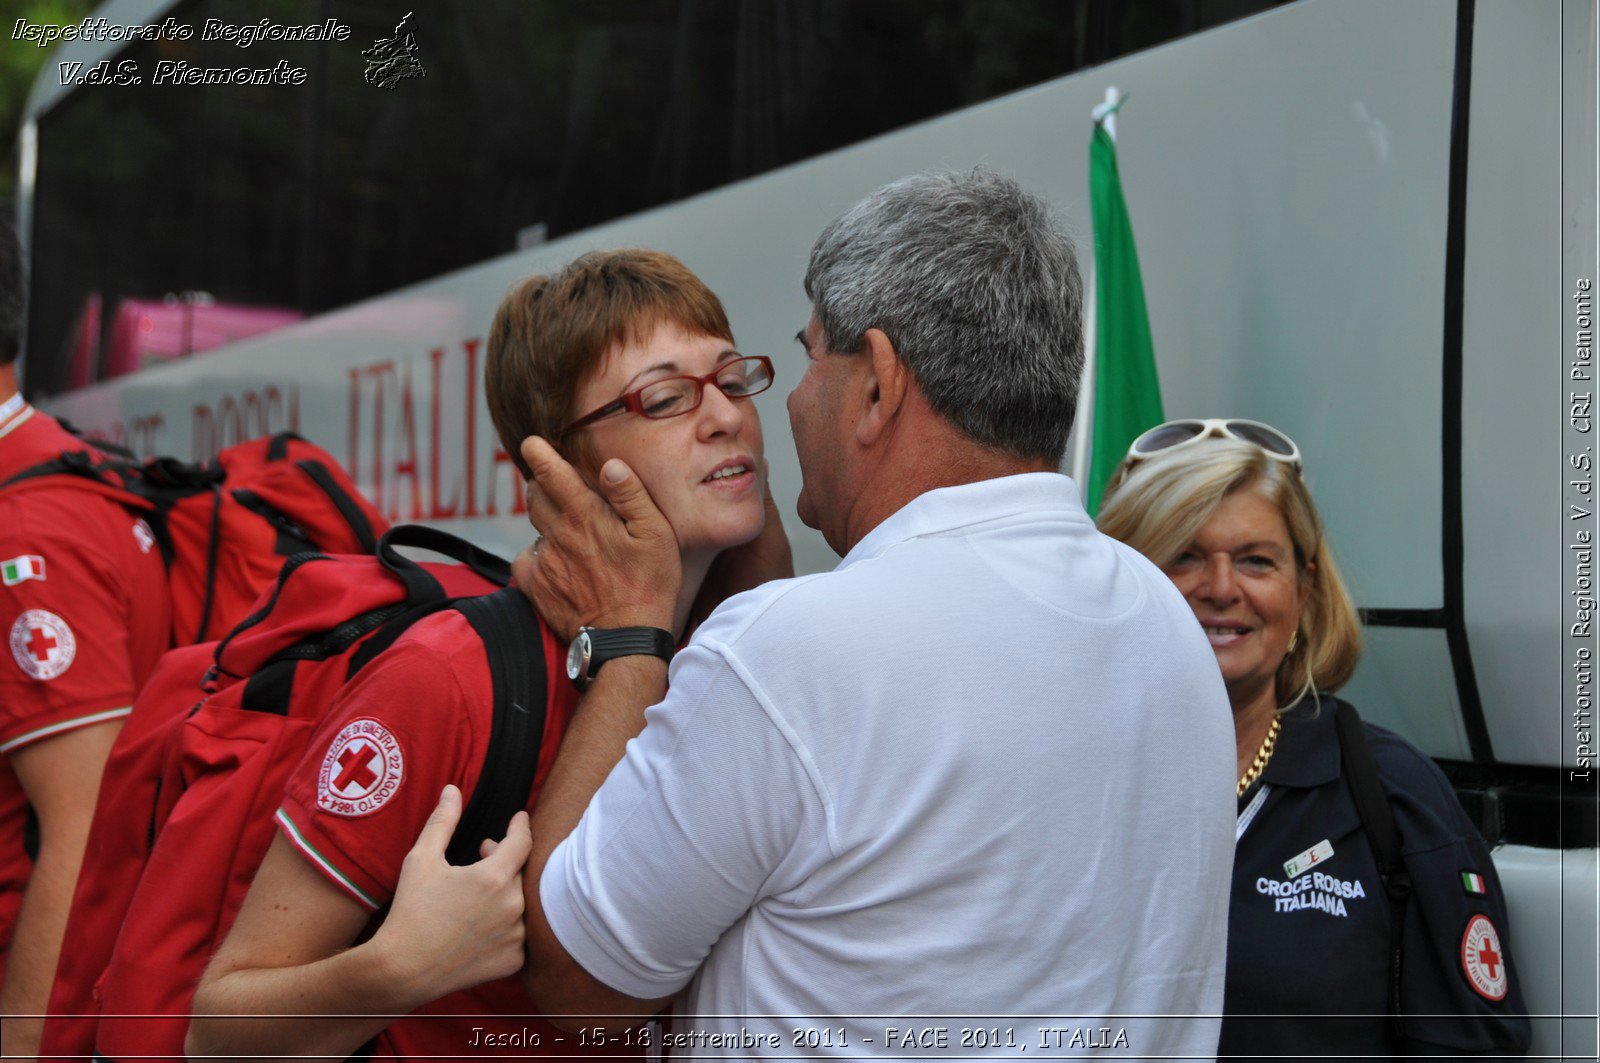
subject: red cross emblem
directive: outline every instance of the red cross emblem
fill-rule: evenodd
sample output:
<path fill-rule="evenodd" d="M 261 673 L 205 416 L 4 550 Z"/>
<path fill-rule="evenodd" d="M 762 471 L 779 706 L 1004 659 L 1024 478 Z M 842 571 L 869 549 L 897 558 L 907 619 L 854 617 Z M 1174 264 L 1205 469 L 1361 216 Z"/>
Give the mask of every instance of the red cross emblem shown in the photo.
<path fill-rule="evenodd" d="M 18 616 L 10 631 L 9 642 L 14 659 L 23 672 L 36 680 L 50 680 L 64 673 L 74 661 L 76 650 L 76 641 L 72 630 L 61 617 L 46 610 L 30 609 Z"/>
<path fill-rule="evenodd" d="M 384 806 L 398 792 L 404 772 L 404 757 L 398 740 L 388 728 L 377 720 L 366 718 L 353 721 L 344 726 L 330 744 L 319 771 L 317 803 L 323 810 L 342 816 L 357 817 L 369 814 Z"/>
<path fill-rule="evenodd" d="M 1463 972 L 1475 992 L 1489 1001 L 1500 1001 L 1505 997 L 1508 986 L 1507 973 L 1497 932 L 1491 921 L 1485 915 L 1475 914 L 1469 919 L 1461 943 L 1461 960 Z"/>
<path fill-rule="evenodd" d="M 379 773 L 373 770 L 373 765 L 379 761 L 379 753 L 374 747 L 361 742 L 346 749 L 337 758 L 342 771 L 333 784 L 335 790 L 344 791 L 353 783 L 359 790 L 367 790 L 379 777 Z"/>
<path fill-rule="evenodd" d="M 29 629 L 29 635 L 27 641 L 28 650 L 37 662 L 43 663 L 49 660 L 51 653 L 57 646 L 57 642 L 48 631 L 42 628 L 35 627 Z"/>

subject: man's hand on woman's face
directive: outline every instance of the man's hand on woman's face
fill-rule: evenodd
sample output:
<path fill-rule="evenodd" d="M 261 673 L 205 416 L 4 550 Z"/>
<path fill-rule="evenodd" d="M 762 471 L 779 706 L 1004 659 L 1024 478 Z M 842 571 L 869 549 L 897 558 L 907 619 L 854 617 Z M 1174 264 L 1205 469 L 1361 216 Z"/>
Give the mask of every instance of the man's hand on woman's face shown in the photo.
<path fill-rule="evenodd" d="M 606 462 L 598 476 L 601 494 L 590 488 L 573 468 L 543 439 L 531 436 L 522 444 L 522 455 L 534 475 L 526 487 L 529 521 L 541 538 L 519 555 L 513 568 L 517 585 L 531 600 L 557 636 L 569 640 L 581 625 L 602 628 L 650 626 L 671 630 L 682 576 L 676 536 L 637 476 L 619 458 Z"/>

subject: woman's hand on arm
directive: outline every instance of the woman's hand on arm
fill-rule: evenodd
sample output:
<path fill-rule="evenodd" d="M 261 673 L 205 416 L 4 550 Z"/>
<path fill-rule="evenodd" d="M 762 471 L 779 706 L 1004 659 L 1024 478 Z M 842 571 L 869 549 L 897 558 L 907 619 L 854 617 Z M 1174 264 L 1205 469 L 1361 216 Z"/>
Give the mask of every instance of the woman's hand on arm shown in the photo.
<path fill-rule="evenodd" d="M 507 837 L 476 864 L 458 868 L 445 863 L 444 852 L 460 814 L 460 793 L 449 786 L 404 863 L 389 916 L 370 940 L 350 948 L 372 916 L 365 907 L 331 883 L 280 835 L 274 840 L 229 936 L 207 970 L 196 993 L 186 1049 L 191 1056 L 228 1055 L 262 1059 L 302 1058 L 309 1055 L 347 1056 L 399 1016 L 451 992 L 516 972 L 522 964 L 523 921 L 521 871 L 530 845 L 526 813 L 513 817 Z"/>
<path fill-rule="evenodd" d="M 462 813 L 462 796 L 456 786 L 448 785 L 404 862 L 389 915 L 370 941 L 385 949 L 404 981 L 414 986 L 422 1004 L 453 992 L 518 973 L 524 962 L 524 911 L 522 873 L 532 845 L 528 813 L 514 814 L 503 841 L 483 840 L 478 863 L 459 867 L 447 863 L 446 852 Z"/>

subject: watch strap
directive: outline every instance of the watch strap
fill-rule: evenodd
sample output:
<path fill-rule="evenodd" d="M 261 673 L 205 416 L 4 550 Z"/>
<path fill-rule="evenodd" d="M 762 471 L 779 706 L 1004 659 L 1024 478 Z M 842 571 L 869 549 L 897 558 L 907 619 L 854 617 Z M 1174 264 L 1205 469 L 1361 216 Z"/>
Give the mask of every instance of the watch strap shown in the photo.
<path fill-rule="evenodd" d="M 606 661 L 625 656 L 648 655 L 670 662 L 675 652 L 675 642 L 670 632 L 655 627 L 628 627 L 611 629 L 592 629 L 588 631 L 591 647 L 588 678 L 592 679 Z"/>

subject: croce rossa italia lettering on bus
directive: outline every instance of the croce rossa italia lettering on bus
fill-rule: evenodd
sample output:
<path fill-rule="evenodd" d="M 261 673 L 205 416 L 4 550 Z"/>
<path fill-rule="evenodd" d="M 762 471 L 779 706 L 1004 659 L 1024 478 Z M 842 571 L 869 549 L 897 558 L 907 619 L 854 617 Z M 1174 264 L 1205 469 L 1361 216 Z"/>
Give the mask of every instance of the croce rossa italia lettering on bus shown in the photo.
<path fill-rule="evenodd" d="M 346 387 L 344 439 L 303 423 L 299 386 L 289 382 L 261 385 L 190 404 L 190 454 L 199 461 L 234 443 L 283 430 L 312 435 L 336 453 L 342 441 L 346 467 L 389 520 L 434 522 L 498 517 L 527 511 L 519 473 L 493 434 L 483 431 L 481 338 L 469 338 L 449 347 L 439 346 L 421 355 L 403 355 L 353 365 L 343 373 Z M 129 447 L 145 458 L 178 441 L 165 413 L 157 411 L 107 425 L 91 434 Z"/>
<path fill-rule="evenodd" d="M 370 499 L 393 521 L 449 521 L 525 513 L 526 505 L 519 472 L 498 441 L 486 447 L 479 432 L 482 339 L 465 339 L 456 349 L 436 348 L 428 352 L 422 374 L 428 384 L 420 390 L 417 385 L 419 359 L 408 357 L 378 361 L 349 369 L 348 452 L 346 464 L 370 489 Z M 443 387 L 444 374 L 452 369 L 460 374 L 461 387 L 452 390 Z M 448 434 L 456 435 L 457 446 L 446 446 Z"/>

